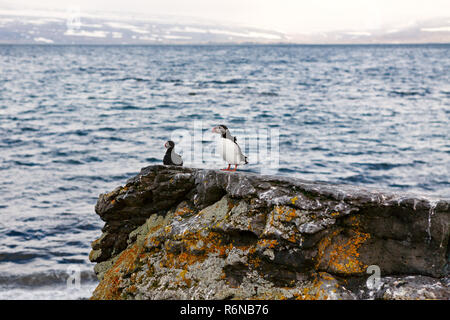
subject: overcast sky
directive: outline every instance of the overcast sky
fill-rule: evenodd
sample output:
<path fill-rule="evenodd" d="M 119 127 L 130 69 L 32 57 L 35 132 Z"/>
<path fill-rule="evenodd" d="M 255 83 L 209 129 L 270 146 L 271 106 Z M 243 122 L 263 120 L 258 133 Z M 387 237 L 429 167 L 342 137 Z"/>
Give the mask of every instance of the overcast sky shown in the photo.
<path fill-rule="evenodd" d="M 450 25 L 450 0 L 140 0 L 128 0 L 124 1 L 106 0 L 44 0 L 36 1 L 14 0 L 0 0 L 0 9 L 6 9 L 10 7 L 18 9 L 53 9 L 66 10 L 71 7 L 79 7 L 82 12 L 134 12 L 142 14 L 180 16 L 198 18 L 237 25 L 258 27 L 290 33 L 316 32 L 349 29 L 361 31 L 380 28 L 392 28 L 405 26 L 420 20 L 424 20 L 442 17 L 449 17 L 448 25 Z"/>

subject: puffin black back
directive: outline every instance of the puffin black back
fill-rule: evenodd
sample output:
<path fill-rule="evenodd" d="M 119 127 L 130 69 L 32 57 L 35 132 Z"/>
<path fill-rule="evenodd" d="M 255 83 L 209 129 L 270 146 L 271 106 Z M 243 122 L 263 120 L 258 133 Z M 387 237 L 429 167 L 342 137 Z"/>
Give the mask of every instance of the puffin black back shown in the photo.
<path fill-rule="evenodd" d="M 166 165 L 174 165 L 171 159 L 171 153 L 173 149 L 174 148 L 168 148 L 166 151 L 166 152 L 163 159 L 163 164 Z"/>
<path fill-rule="evenodd" d="M 174 148 L 175 148 L 175 144 L 173 141 L 169 140 L 164 145 L 167 149 L 163 159 L 163 164 L 166 165 L 171 165 L 182 166 L 183 162 L 181 156 L 175 153 Z"/>

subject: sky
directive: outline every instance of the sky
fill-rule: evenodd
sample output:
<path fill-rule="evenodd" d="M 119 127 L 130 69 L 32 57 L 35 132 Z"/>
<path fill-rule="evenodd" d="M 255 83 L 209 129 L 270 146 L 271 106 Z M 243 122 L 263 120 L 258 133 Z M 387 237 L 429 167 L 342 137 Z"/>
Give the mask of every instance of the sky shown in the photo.
<path fill-rule="evenodd" d="M 137 13 L 152 16 L 178 16 L 201 19 L 240 26 L 248 26 L 294 34 L 349 30 L 364 31 L 385 28 L 405 27 L 417 21 L 448 17 L 450 26 L 450 0 L 281 0 L 133 0 L 120 1 L 112 0 L 42 0 L 38 1 L 14 0 L 0 0 L 0 9 L 12 8 L 17 9 L 64 10 L 75 7 L 79 8 L 81 12 L 118 12 Z"/>

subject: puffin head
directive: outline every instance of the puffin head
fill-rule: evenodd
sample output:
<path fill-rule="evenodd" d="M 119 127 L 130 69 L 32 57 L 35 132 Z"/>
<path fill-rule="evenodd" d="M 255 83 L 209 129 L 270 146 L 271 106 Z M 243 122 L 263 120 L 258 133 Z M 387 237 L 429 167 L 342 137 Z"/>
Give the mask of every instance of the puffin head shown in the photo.
<path fill-rule="evenodd" d="M 170 140 L 168 141 L 164 144 L 165 148 L 174 148 L 175 144 L 173 141 Z"/>
<path fill-rule="evenodd" d="M 221 136 L 225 136 L 227 131 L 228 131 L 228 128 L 224 125 L 219 125 L 215 127 L 212 130 L 213 133 L 217 133 L 221 135 Z"/>

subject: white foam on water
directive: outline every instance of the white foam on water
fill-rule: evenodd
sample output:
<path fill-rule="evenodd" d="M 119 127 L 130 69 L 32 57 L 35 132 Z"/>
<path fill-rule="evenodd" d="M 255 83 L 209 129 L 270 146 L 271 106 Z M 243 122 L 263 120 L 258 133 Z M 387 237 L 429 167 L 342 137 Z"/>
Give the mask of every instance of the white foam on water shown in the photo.
<path fill-rule="evenodd" d="M 72 300 L 89 299 L 97 285 L 98 284 L 93 282 L 82 285 L 78 288 L 70 288 L 66 286 L 47 286 L 35 288 L 16 288 L 0 287 L 0 300 Z"/>

